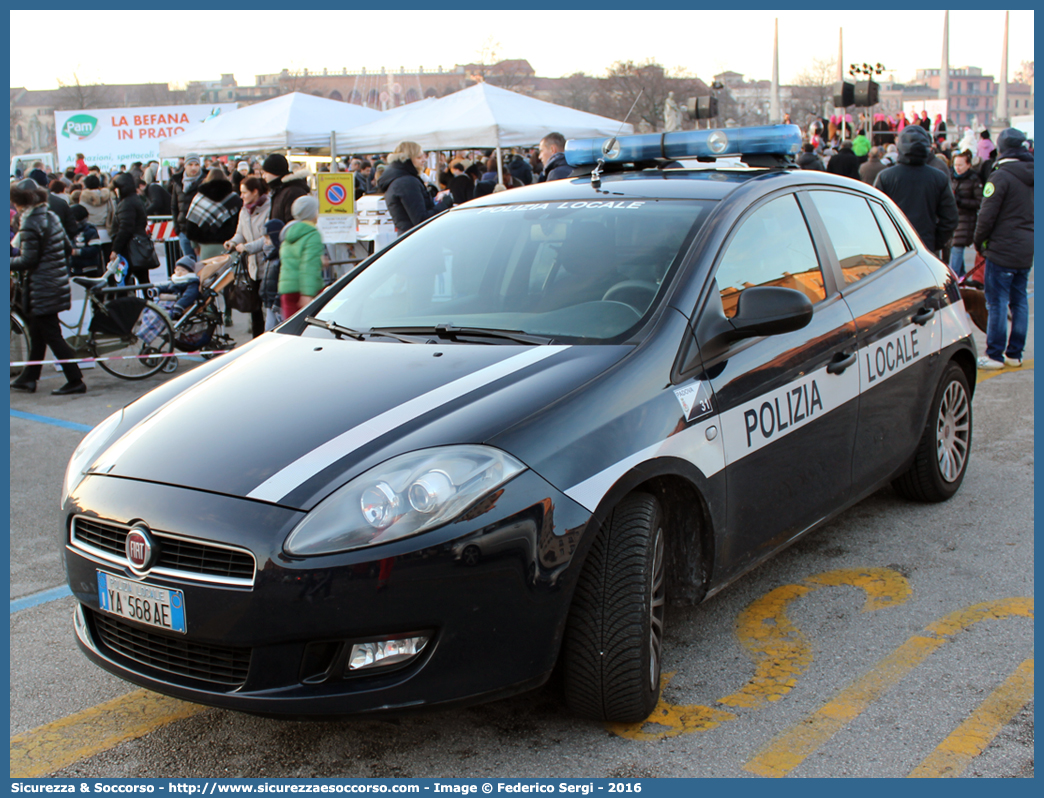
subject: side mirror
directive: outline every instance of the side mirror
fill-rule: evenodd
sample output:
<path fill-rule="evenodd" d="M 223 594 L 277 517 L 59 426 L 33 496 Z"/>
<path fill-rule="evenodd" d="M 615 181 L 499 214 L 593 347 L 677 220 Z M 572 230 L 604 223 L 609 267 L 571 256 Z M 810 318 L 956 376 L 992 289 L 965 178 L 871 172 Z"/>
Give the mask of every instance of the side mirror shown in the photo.
<path fill-rule="evenodd" d="M 812 320 L 813 308 L 810 299 L 802 292 L 789 288 L 769 286 L 749 288 L 741 292 L 737 300 L 736 313 L 730 321 L 734 331 L 734 340 L 761 335 L 774 335 L 793 331 L 803 328 Z"/>
<path fill-rule="evenodd" d="M 810 322 L 813 314 L 812 303 L 806 295 L 794 289 L 771 286 L 757 286 L 744 289 L 737 299 L 735 315 L 731 318 L 724 316 L 719 302 L 710 302 L 697 324 L 696 337 L 699 343 L 692 342 L 683 355 L 680 371 L 684 373 L 696 367 L 701 361 L 705 363 L 727 352 L 731 343 L 738 340 L 763 335 L 774 335 L 801 329 Z"/>

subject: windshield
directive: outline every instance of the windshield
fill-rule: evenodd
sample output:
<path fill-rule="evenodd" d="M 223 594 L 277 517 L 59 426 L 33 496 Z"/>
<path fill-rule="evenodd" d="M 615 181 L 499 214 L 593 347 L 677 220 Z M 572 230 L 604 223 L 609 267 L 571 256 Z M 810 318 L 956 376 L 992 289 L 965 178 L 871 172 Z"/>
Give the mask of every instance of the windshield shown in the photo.
<path fill-rule="evenodd" d="M 388 329 L 406 334 L 443 327 L 485 330 L 489 343 L 499 339 L 488 331 L 513 331 L 556 341 L 591 342 L 617 338 L 635 327 L 651 308 L 713 204 L 708 201 L 608 200 L 506 205 L 456 211 L 439 218 L 389 249 L 346 285 L 316 314 L 319 319 L 358 331 Z"/>

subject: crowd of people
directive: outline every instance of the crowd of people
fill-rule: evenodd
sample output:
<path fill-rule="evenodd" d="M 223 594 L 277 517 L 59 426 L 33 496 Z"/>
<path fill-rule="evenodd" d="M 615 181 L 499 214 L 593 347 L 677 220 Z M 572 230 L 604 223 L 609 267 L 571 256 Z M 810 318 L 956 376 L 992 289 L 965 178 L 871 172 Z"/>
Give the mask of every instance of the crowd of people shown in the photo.
<path fill-rule="evenodd" d="M 862 126 L 853 130 L 850 117 L 815 120 L 810 124 L 797 163 L 801 169 L 821 170 L 871 184 L 896 202 L 927 247 L 951 267 L 961 280 L 969 270 L 968 248 L 973 248 L 976 259 L 985 267 L 975 277 L 984 288 L 988 315 L 986 353 L 979 359 L 978 368 L 988 370 L 1021 366 L 1028 327 L 1028 277 L 1033 261 L 1033 148 L 1022 132 L 1013 128 L 1003 130 L 994 144 L 988 128 L 976 134 L 968 128 L 954 147 L 950 145 L 944 120 L 938 115 L 933 123 L 922 110 L 920 119 L 909 121 L 901 113 L 898 118 L 877 115 L 868 130 L 866 117 L 859 119 Z"/>
<path fill-rule="evenodd" d="M 30 361 L 41 361 L 48 347 L 58 359 L 74 359 L 74 352 L 62 336 L 58 315 L 71 307 L 70 275 L 96 275 L 122 257 L 127 264 L 126 282 L 131 285 L 148 283 L 150 269 L 136 258 L 132 239 L 146 233 L 149 216 L 171 217 L 181 256 L 172 269 L 171 279 L 159 287 L 176 295 L 170 314 L 177 321 L 199 293 L 198 263 L 233 250 L 244 256 L 249 277 L 256 286 L 260 303 L 250 314 L 253 336 L 269 330 L 312 300 L 324 288 L 323 269 L 330 261 L 318 226 L 319 203 L 310 186 L 311 173 L 307 167 L 294 168 L 281 152 L 254 158 L 202 157 L 194 153 L 181 158 L 165 180 L 158 162 L 124 164 L 107 173 L 78 154 L 74 164 L 62 173 L 46 173 L 43 162 L 35 162 L 27 175 L 17 174 L 11 185 L 11 251 L 12 287 L 17 283 L 30 334 Z M 495 151 L 464 151 L 430 157 L 415 142 L 403 141 L 388 156 L 349 157 L 331 167 L 351 173 L 356 199 L 368 193 L 382 193 L 396 231 L 400 235 L 443 210 L 473 198 L 531 183 L 568 177 L 572 169 L 564 161 L 565 137 L 552 131 L 534 148 L 508 152 L 499 164 Z M 77 364 L 63 365 L 68 384 L 51 393 L 62 395 L 87 391 Z M 34 392 L 42 367 L 29 365 L 11 384 L 12 391 Z M 225 324 L 233 323 L 226 293 Z"/>

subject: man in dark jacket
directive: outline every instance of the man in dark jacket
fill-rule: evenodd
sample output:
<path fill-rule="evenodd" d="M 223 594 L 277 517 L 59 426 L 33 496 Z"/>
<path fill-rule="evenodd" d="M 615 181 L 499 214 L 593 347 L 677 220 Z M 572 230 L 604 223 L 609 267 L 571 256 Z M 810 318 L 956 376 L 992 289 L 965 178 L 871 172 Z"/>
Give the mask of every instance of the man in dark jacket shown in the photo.
<path fill-rule="evenodd" d="M 195 252 L 187 233 L 187 214 L 193 197 L 198 189 L 200 180 L 202 176 L 201 161 L 199 154 L 189 154 L 182 169 L 171 176 L 170 184 L 171 202 L 171 214 L 173 218 L 174 231 L 178 236 L 181 246 L 182 256 L 195 258 Z"/>
<path fill-rule="evenodd" d="M 455 204 L 462 204 L 468 201 L 474 197 L 474 182 L 471 177 L 466 174 L 466 169 L 463 163 L 459 161 L 452 164 L 450 168 L 453 176 L 449 184 L 449 189 L 453 197 Z"/>
<path fill-rule="evenodd" d="M 908 125 L 903 129 L 898 141 L 899 163 L 880 172 L 874 185 L 893 200 L 905 214 L 928 250 L 937 255 L 949 241 L 958 224 L 958 213 L 947 175 L 926 164 L 933 156 L 930 135 L 918 125 Z"/>
<path fill-rule="evenodd" d="M 292 174 L 286 157 L 278 153 L 272 153 L 262 163 L 262 175 L 270 187 L 270 200 L 271 206 L 270 219 L 278 219 L 286 224 L 293 220 L 291 209 L 295 200 L 310 193 L 307 181 L 302 178 L 297 178 Z"/>
<path fill-rule="evenodd" d="M 974 233 L 974 247 L 986 257 L 985 286 L 988 319 L 986 356 L 979 359 L 978 368 L 983 369 L 998 369 L 1005 366 L 1020 367 L 1028 329 L 1028 308 L 1027 285 L 1034 254 L 1033 155 L 1022 147 L 1027 138 L 1020 130 L 1009 128 L 1001 132 L 997 142 L 999 155 L 996 166 L 983 190 L 983 198 Z M 1007 329 L 1007 312 L 1009 308 L 1012 316 L 1010 338 Z"/>
<path fill-rule="evenodd" d="M 143 198 L 147 215 L 152 216 L 166 216 L 171 214 L 171 195 L 160 183 L 156 182 L 146 183 Z"/>
<path fill-rule="evenodd" d="M 563 135 L 553 131 L 547 135 L 539 143 L 539 155 L 543 168 L 543 172 L 538 182 L 545 182 L 553 180 L 568 178 L 572 172 L 572 167 L 567 164 L 564 156 L 565 139 Z"/>
<path fill-rule="evenodd" d="M 808 170 L 825 171 L 826 168 L 821 158 L 815 152 L 815 147 L 810 143 L 803 144 L 803 151 L 797 160 L 797 164 L 801 169 Z"/>
<path fill-rule="evenodd" d="M 855 180 L 860 180 L 859 173 L 860 161 L 857 155 L 854 153 L 852 141 L 846 140 L 841 143 L 839 151 L 831 157 L 827 166 L 827 171 L 831 173 L 851 178 Z"/>

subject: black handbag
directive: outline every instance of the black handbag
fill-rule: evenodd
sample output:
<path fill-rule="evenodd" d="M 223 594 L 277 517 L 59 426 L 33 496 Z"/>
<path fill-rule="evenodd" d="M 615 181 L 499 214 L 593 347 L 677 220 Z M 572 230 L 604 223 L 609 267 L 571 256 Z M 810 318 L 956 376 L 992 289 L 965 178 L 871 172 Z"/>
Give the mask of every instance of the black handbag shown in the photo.
<path fill-rule="evenodd" d="M 149 271 L 160 266 L 160 262 L 155 250 L 154 244 L 149 236 L 141 232 L 135 232 L 131 238 L 129 245 L 129 258 L 131 268 L 138 271 Z"/>
<path fill-rule="evenodd" d="M 261 302 L 259 292 L 259 282 L 250 278 L 245 256 L 241 256 L 235 268 L 233 284 L 229 287 L 228 299 L 231 307 L 243 313 L 252 313 L 261 309 Z"/>

